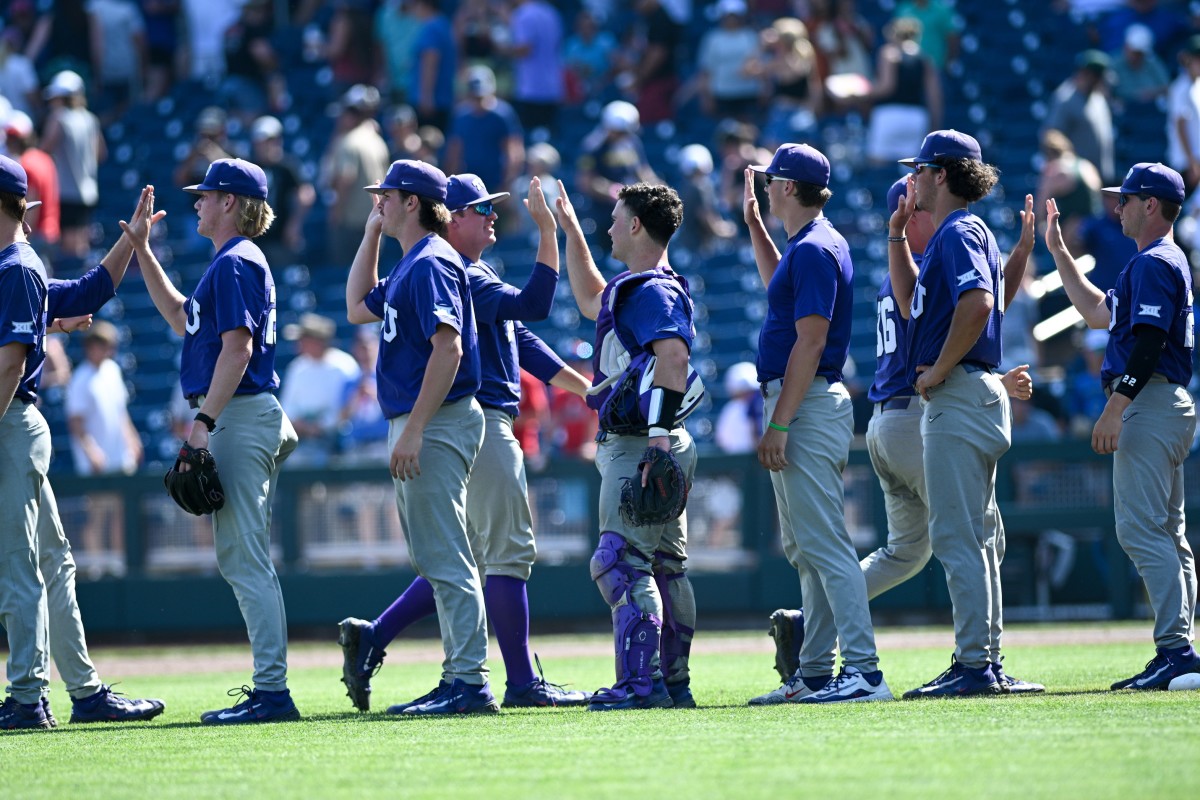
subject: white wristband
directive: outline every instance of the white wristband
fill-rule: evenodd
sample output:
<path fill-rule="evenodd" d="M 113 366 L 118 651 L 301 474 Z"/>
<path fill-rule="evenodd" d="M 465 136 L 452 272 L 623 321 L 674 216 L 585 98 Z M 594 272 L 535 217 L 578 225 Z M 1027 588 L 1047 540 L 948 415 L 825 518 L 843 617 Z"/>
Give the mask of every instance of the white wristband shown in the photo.
<path fill-rule="evenodd" d="M 648 432 L 649 438 L 666 437 L 670 436 L 670 431 L 661 427 L 651 427 Z"/>

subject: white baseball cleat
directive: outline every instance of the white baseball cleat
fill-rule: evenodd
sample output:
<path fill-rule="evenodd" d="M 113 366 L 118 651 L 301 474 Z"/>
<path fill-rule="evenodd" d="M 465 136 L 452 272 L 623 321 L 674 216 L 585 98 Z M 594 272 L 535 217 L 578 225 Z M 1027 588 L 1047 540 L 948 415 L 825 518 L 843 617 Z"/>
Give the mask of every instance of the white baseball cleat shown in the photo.
<path fill-rule="evenodd" d="M 772 691 L 749 700 L 748 704 L 752 706 L 777 705 L 789 703 L 799 703 L 805 698 L 814 694 L 814 690 L 808 688 L 798 669 L 784 684 Z M 826 679 L 832 683 L 832 678 Z"/>
<path fill-rule="evenodd" d="M 833 679 L 823 688 L 803 698 L 799 702 L 809 704 L 844 702 L 862 702 L 888 700 L 894 699 L 883 677 L 882 672 L 877 670 L 872 673 L 864 673 L 852 666 L 845 666 L 840 674 Z"/>

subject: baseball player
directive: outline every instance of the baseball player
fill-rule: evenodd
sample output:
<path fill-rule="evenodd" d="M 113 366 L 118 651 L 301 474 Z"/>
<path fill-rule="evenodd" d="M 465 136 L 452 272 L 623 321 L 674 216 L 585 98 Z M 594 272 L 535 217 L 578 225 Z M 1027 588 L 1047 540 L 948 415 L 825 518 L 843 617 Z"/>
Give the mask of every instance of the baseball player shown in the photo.
<path fill-rule="evenodd" d="M 801 649 L 798 677 L 790 700 L 805 703 L 856 702 L 893 699 L 878 663 L 864 580 L 844 522 L 842 472 L 848 459 L 853 430 L 851 399 L 841 377 L 848 351 L 852 311 L 852 264 L 848 245 L 821 212 L 830 197 L 828 159 L 808 144 L 781 144 L 768 166 L 753 166 L 745 171 L 744 217 L 749 227 L 759 273 L 767 290 L 768 313 L 759 337 L 758 376 L 765 399 L 764 417 L 769 420 L 758 447 L 759 462 L 769 470 L 777 502 L 784 553 L 799 575 L 808 634 Z M 782 257 L 767 233 L 754 191 L 754 172 L 765 173 L 771 213 L 784 224 L 790 242 Z M 841 644 L 842 670 L 834 677 L 835 646 Z"/>
<path fill-rule="evenodd" d="M 443 237 L 452 218 L 446 206 L 447 178 L 439 169 L 419 160 L 395 160 L 383 181 L 365 189 L 377 196 L 347 280 L 346 297 L 349 321 L 358 325 L 383 320 L 377 370 L 379 403 L 389 423 L 390 463 L 404 535 L 415 571 L 431 585 L 445 652 L 440 686 L 414 701 L 388 710 L 408 716 L 496 713 L 500 709 L 488 685 L 486 613 L 483 588 L 467 532 L 467 481 L 484 439 L 484 412 L 475 398 L 481 383 L 480 353 L 469 280 L 462 259 Z M 377 277 L 381 234 L 397 238 L 405 254 L 385 279 Z M 360 709 L 367 702 L 354 696 L 350 695 Z M 368 648 L 363 663 L 373 660 Z"/>
<path fill-rule="evenodd" d="M 163 701 L 124 698 L 102 683 L 89 657 L 75 593 L 75 566 L 46 473 L 49 453 L 49 430 L 35 405 L 44 354 L 45 325 L 56 317 L 83 316 L 82 324 L 90 324 L 90 315 L 112 297 L 127 268 L 133 250 L 126 236 L 118 241 L 98 266 L 76 281 L 47 280 L 44 267 L 27 242 L 24 220 L 27 177 L 18 163 L 0 155 L 0 256 L 0 395 L 0 445 L 10 466 L 0 471 L 0 535 L 8 578 L 0 583 L 0 622 L 8 633 L 10 653 L 8 663 L 9 693 L 0 709 L 0 730 L 49 728 L 57 725 L 48 701 L 48 659 L 51 651 L 72 699 L 72 722 L 147 720 L 163 713 Z M 143 189 L 132 224 L 155 222 L 152 193 Z"/>
<path fill-rule="evenodd" d="M 519 411 L 521 367 L 546 382 L 583 396 L 590 385 L 520 322 L 546 319 L 549 314 L 558 280 L 559 259 L 554 215 L 547 206 L 538 177 L 532 180 L 526 202 L 540 232 L 537 262 L 523 290 L 502 282 L 494 268 L 481 258 L 485 249 L 495 243 L 496 203 L 510 196 L 508 192 L 490 193 L 477 175 L 465 174 L 449 177 L 446 204 L 452 215 L 445 238 L 466 262 L 478 332 L 482 379 L 476 398 L 485 413 L 485 435 L 467 486 L 467 528 L 472 552 L 483 576 L 486 610 L 505 662 L 507 682 L 503 703 L 505 707 L 581 706 L 589 701 L 589 693 L 564 690 L 535 673 L 528 643 L 529 613 L 526 586 L 536 554 L 523 457 L 512 424 Z M 436 611 L 432 585 L 420 576 L 374 623 L 350 617 L 340 623 L 339 638 L 345 657 L 344 679 L 354 707 L 369 711 L 369 681 L 385 656 L 384 648 L 404 628 Z"/>
<path fill-rule="evenodd" d="M 174 332 L 183 336 L 180 383 L 184 395 L 197 413 L 186 444 L 210 450 L 218 467 L 227 502 L 213 514 L 213 533 L 219 570 L 233 589 L 248 629 L 254 664 L 253 689 L 235 689 L 229 694 L 245 698 L 230 707 L 203 713 L 200 722 L 213 725 L 274 722 L 301 718 L 287 687 L 287 631 L 283 597 L 269 551 L 271 507 L 279 466 L 297 446 L 297 434 L 273 394 L 280 384 L 274 369 L 276 337 L 276 291 L 271 270 L 262 252 L 252 241 L 269 227 L 274 217 L 267 198 L 266 176 L 258 165 L 239 159 L 220 159 L 211 164 L 202 183 L 183 188 L 197 197 L 198 233 L 212 241 L 216 254 L 191 295 L 186 297 L 176 289 L 149 248 L 148 229 L 122 226 L 133 239 L 150 298 Z"/>
<path fill-rule="evenodd" d="M 921 399 L 921 432 L 931 548 L 945 569 L 953 609 L 956 649 L 950 668 L 929 683 L 906 693 L 904 697 L 954 697 L 1003 692 L 992 665 L 1000 660 L 991 627 L 997 612 L 993 589 L 999 583 L 1001 518 L 994 502 L 996 463 L 1010 445 L 1011 409 L 1005 388 L 995 370 L 1001 360 L 1000 335 L 1005 295 L 998 245 L 984 222 L 969 212 L 968 205 L 986 196 L 999 180 L 997 171 L 983 162 L 976 139 L 953 129 L 928 133 L 917 157 L 900 162 L 916 170 L 910 191 L 889 222 L 890 278 L 901 314 L 908 319 L 908 379 Z M 935 229 L 926 246 L 918 269 L 903 231 L 917 208 L 930 212 Z"/>
<path fill-rule="evenodd" d="M 921 411 L 907 378 L 907 325 L 899 310 L 889 277 L 886 273 L 877 295 L 877 370 L 867 398 L 875 405 L 866 436 L 871 461 L 883 489 L 889 530 L 887 544 L 859 561 L 866 581 L 868 599 L 874 598 L 914 576 L 923 569 L 931 555 L 928 530 L 928 508 L 920 431 Z M 750 701 L 757 706 L 793 702 L 798 686 L 793 670 L 804 636 L 803 612 L 796 610 L 781 610 L 772 614 L 770 632 L 776 644 L 776 660 L 784 683 L 779 689 Z M 1034 231 L 1033 198 L 1028 194 L 1022 217 L 1022 236 L 1005 266 L 1006 302 L 1010 302 L 1021 282 L 1033 244 Z M 913 259 L 918 265 L 934 228 L 929 212 L 918 209 L 912 214 L 901 235 L 906 236 Z M 1009 395 L 1027 400 L 1032 394 L 1032 382 L 1025 364 L 1008 371 L 1001 379 Z M 992 666 L 1003 689 L 1015 693 L 1045 691 L 1043 686 L 1006 675 L 997 660 Z M 1001 594 L 997 571 L 993 588 L 992 640 L 997 654 L 1002 633 Z M 908 189 L 909 177 L 898 179 L 887 193 L 888 215 L 895 214 Z M 1002 527 L 994 536 L 1002 560 L 1004 539 Z M 999 522 L 999 515 L 989 515 L 988 519 Z"/>
<path fill-rule="evenodd" d="M 612 611 L 615 645 L 616 684 L 594 693 L 588 710 L 694 707 L 688 661 L 696 620 L 695 596 L 686 572 L 686 514 L 665 525 L 630 526 L 619 515 L 622 480 L 634 475 L 646 445 L 673 453 L 690 483 L 697 462 L 693 439 L 678 421 L 689 389 L 689 353 L 695 334 L 692 305 L 686 281 L 670 268 L 667 245 L 682 221 L 683 206 L 673 188 L 638 183 L 620 188 L 609 231 L 613 256 L 630 268 L 606 283 L 593 260 L 571 201 L 560 181 L 556 212 L 566 235 L 567 261 L 572 291 L 582 315 L 597 322 L 593 381 L 587 402 L 599 411 L 628 364 L 651 353 L 656 359 L 651 388 L 650 414 L 640 435 L 617 434 L 605 429 L 602 418 L 595 463 L 600 473 L 600 542 L 591 560 L 591 575 Z"/>
<path fill-rule="evenodd" d="M 1048 200 L 1046 241 L 1071 301 L 1090 328 L 1107 328 L 1110 334 L 1100 378 L 1108 400 L 1092 432 L 1092 448 L 1099 454 L 1113 454 L 1113 481 L 1117 538 L 1142 577 L 1155 617 L 1154 637 L 1157 650 L 1142 672 L 1111 685 L 1113 690 L 1163 690 L 1181 674 L 1200 672 L 1200 658 L 1193 648 L 1197 579 L 1194 558 L 1186 537 L 1183 468 L 1196 426 L 1194 402 L 1186 387 L 1192 376 L 1194 325 L 1192 278 L 1187 257 L 1174 241 L 1173 228 L 1185 197 L 1182 176 L 1162 163 L 1135 163 L 1119 187 L 1104 188 L 1104 192 L 1118 195 L 1118 211 L 1123 233 L 1135 241 L 1139 250 L 1119 275 L 1114 289 L 1102 293 L 1080 272 L 1062 239 L 1056 202 Z"/>

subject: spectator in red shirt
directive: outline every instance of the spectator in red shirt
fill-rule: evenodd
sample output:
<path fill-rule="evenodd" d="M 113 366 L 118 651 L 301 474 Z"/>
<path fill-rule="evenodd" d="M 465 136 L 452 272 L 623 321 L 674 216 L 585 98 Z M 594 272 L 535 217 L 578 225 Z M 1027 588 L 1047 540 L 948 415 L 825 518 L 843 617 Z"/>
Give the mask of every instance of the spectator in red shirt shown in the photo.
<path fill-rule="evenodd" d="M 36 146 L 36 134 L 30 117 L 22 111 L 13 111 L 5 122 L 5 130 L 8 153 L 20 163 L 28 174 L 28 188 L 27 201 L 41 200 L 42 205 L 32 213 L 31 245 L 42 255 L 48 246 L 57 244 L 60 237 L 60 206 L 57 169 L 51 156 Z"/>
<path fill-rule="evenodd" d="M 554 450 L 558 455 L 590 461 L 594 460 L 596 449 L 595 437 L 598 429 L 598 414 L 587 406 L 585 399 L 571 392 L 551 386 L 550 415 Z M 592 377 L 590 358 L 592 350 L 591 344 L 581 341 L 575 343 L 564 356 L 566 363 L 590 381 Z"/>
<path fill-rule="evenodd" d="M 514 420 L 513 431 L 520 445 L 525 459 L 530 469 L 537 471 L 545 467 L 546 455 L 542 451 L 540 437 L 542 429 L 550 426 L 550 407 L 545 384 L 523 369 L 520 372 L 520 391 L 519 416 Z"/>

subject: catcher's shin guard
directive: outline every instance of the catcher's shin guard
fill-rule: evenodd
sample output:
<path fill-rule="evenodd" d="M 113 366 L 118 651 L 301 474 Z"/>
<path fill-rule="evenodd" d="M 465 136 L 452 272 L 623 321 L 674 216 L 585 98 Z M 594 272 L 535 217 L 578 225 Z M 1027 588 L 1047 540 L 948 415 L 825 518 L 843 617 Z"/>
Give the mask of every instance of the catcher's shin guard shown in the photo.
<path fill-rule="evenodd" d="M 687 622 L 695 623 L 695 597 L 682 562 L 661 551 L 657 551 L 655 555 L 654 579 L 662 599 L 664 611 L 661 638 L 661 670 L 668 684 L 688 679 L 688 661 L 695 630 Z M 665 569 L 669 564 L 671 571 Z"/>
<path fill-rule="evenodd" d="M 658 648 L 662 622 L 657 616 L 639 608 L 631 591 L 639 579 L 651 577 L 650 573 L 639 571 L 622 558 L 629 546 L 622 536 L 614 532 L 604 532 L 590 563 L 590 573 L 605 600 L 611 605 L 614 631 L 615 667 L 619 682 L 629 685 L 636 695 L 644 697 L 649 694 L 652 688 L 654 670 L 653 661 Z"/>

